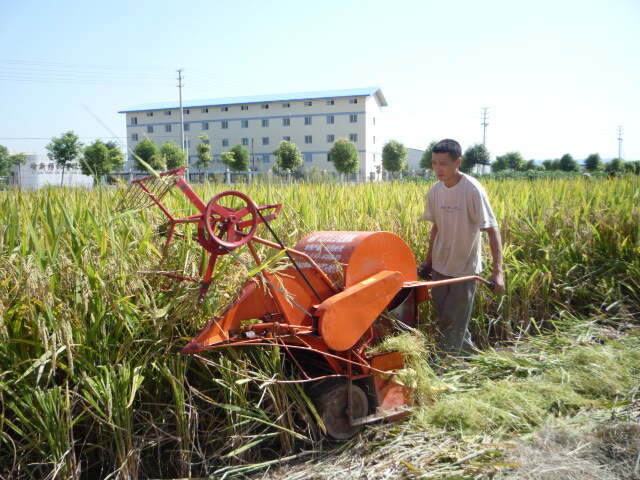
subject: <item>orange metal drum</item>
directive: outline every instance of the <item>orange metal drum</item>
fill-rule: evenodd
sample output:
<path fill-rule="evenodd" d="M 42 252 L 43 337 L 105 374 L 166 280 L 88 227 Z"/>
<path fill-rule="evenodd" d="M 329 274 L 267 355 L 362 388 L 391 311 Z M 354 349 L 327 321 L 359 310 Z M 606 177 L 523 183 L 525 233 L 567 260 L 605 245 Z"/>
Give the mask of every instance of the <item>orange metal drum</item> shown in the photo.
<path fill-rule="evenodd" d="M 305 236 L 296 245 L 295 250 L 301 251 L 309 255 L 328 276 L 341 287 L 347 288 L 382 271 L 398 271 L 402 276 L 402 282 L 417 281 L 415 257 L 406 243 L 398 236 L 392 233 L 386 232 L 334 231 L 320 231 Z M 304 263 L 299 266 L 308 269 L 312 268 L 309 263 Z"/>

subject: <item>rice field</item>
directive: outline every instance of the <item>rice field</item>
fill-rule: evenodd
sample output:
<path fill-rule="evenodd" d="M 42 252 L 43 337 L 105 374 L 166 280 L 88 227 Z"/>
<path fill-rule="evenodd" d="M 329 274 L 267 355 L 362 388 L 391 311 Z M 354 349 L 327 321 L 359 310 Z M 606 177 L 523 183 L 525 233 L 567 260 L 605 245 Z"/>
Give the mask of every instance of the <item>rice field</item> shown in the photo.
<path fill-rule="evenodd" d="M 242 476 L 274 466 L 282 460 L 316 455 L 328 448 L 315 421 L 315 411 L 299 385 L 248 381 L 239 372 L 267 380 L 281 376 L 279 353 L 269 350 L 226 351 L 200 360 L 176 353 L 212 314 L 224 307 L 249 272 L 226 255 L 216 268 L 216 279 L 202 308 L 196 306 L 197 287 L 138 272 L 161 269 L 195 273 L 200 262 L 200 247 L 192 241 L 174 242 L 169 259 L 162 262 L 159 243 L 154 234 L 159 218 L 155 211 L 115 212 L 121 191 L 116 188 L 0 192 L 0 478 L 166 478 Z M 500 224 L 504 245 L 506 292 L 497 298 L 484 289 L 477 294 L 472 333 L 485 353 L 437 378 L 418 354 L 406 381 L 417 382 L 416 412 L 410 419 L 386 429 L 384 445 L 441 435 L 453 443 L 470 435 L 505 435 L 530 432 L 554 416 L 569 416 L 635 397 L 640 381 L 637 326 L 640 309 L 640 187 L 637 175 L 607 179 L 483 180 Z M 280 238 L 290 246 L 307 233 L 317 230 L 386 230 L 404 237 L 419 260 L 425 255 L 429 226 L 419 221 L 428 184 L 404 183 L 343 185 L 339 184 L 235 185 L 258 203 L 283 203 L 283 213 L 271 224 Z M 389 341 L 427 355 L 431 327 L 430 311 L 426 307 L 421 314 L 421 334 Z M 206 183 L 195 189 L 206 200 L 226 186 Z M 594 326 L 620 332 L 623 326 L 630 334 L 593 335 Z M 174 211 L 186 208 L 181 197 L 168 200 Z M 371 427 L 356 442 L 379 431 L 383 427 Z"/>

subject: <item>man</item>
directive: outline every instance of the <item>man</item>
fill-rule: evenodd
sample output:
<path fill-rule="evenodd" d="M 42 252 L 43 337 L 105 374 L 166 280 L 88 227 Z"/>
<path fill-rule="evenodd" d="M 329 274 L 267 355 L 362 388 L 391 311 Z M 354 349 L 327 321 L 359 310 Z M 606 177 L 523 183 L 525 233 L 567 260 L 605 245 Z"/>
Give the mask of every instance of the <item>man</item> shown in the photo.
<path fill-rule="evenodd" d="M 481 246 L 481 230 L 487 233 L 491 250 L 493 265 L 490 280 L 496 293 L 504 291 L 500 232 L 485 190 L 477 180 L 459 171 L 461 160 L 461 146 L 456 140 L 443 139 L 432 148 L 432 168 L 439 181 L 429 190 L 422 220 L 432 222 L 427 258 L 420 266 L 420 275 L 437 280 L 479 274 L 482 269 Z M 438 320 L 439 347 L 442 352 L 454 355 L 471 352 L 474 348 L 468 329 L 476 286 L 476 281 L 471 281 L 432 288 L 431 293 Z"/>

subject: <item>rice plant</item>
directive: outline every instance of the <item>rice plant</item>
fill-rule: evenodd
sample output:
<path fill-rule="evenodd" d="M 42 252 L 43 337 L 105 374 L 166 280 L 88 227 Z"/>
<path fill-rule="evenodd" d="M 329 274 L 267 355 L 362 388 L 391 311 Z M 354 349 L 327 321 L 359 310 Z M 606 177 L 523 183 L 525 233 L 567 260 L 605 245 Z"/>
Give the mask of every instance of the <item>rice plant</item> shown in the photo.
<path fill-rule="evenodd" d="M 196 306 L 196 288 L 141 271 L 168 270 L 193 274 L 200 264 L 199 247 L 189 240 L 174 243 L 165 261 L 156 240 L 157 213 L 149 210 L 123 214 L 115 213 L 120 191 L 104 187 L 90 191 L 72 188 L 0 192 L 0 476 L 15 478 L 146 477 L 178 477 L 240 474 L 317 447 L 321 437 L 314 420 L 316 413 L 302 389 L 297 385 L 247 381 L 243 373 L 269 380 L 282 375 L 282 359 L 275 350 L 230 351 L 186 359 L 176 353 L 210 316 L 224 307 L 248 273 L 229 256 L 221 258 L 205 305 Z M 482 289 L 476 303 L 472 334 L 485 349 L 500 342 L 516 344 L 527 334 L 541 335 L 562 350 L 545 358 L 489 352 L 476 358 L 457 377 L 435 380 L 431 373 L 405 380 L 417 382 L 425 407 L 415 418 L 414 424 L 482 431 L 496 426 L 513 431 L 535 428 L 549 411 L 570 412 L 592 402 L 607 402 L 623 395 L 637 370 L 612 368 L 624 358 L 616 345 L 600 349 L 572 344 L 562 351 L 566 337 L 551 335 L 568 319 L 589 319 L 602 325 L 637 319 L 640 304 L 640 191 L 637 177 L 583 178 L 484 180 L 503 234 L 507 291 L 499 298 Z M 317 230 L 387 230 L 404 237 L 419 261 L 425 255 L 429 226 L 419 221 L 429 183 L 398 182 L 387 184 L 248 184 L 232 186 L 247 193 L 258 203 L 284 203 L 283 213 L 271 224 L 280 238 L 291 247 L 305 234 Z M 474 424 L 464 415 L 470 411 L 459 395 L 471 396 L 484 424 Z M 229 186 L 206 184 L 196 187 L 203 199 Z M 429 308 L 422 309 L 421 326 L 428 344 L 430 332 Z M 171 209 L 187 208 L 179 195 L 168 199 Z M 595 371 L 603 380 L 596 387 L 588 379 Z M 423 367 L 422 359 L 416 359 L 415 370 Z"/>

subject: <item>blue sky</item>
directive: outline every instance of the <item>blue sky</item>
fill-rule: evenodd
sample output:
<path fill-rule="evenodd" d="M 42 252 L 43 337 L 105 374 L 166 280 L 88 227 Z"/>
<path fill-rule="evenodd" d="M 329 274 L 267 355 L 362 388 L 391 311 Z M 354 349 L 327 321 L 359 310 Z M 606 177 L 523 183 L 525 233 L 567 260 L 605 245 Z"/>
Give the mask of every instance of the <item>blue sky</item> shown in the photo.
<path fill-rule="evenodd" d="M 177 99 L 175 69 L 185 69 L 184 98 L 205 98 L 373 86 L 381 86 L 389 104 L 385 112 L 391 135 L 411 147 L 422 148 L 431 140 L 449 137 L 459 139 L 464 147 L 482 140 L 481 107 L 491 107 L 486 143 L 493 156 L 517 149 L 527 158 L 556 158 L 567 152 L 579 159 L 595 151 L 607 158 L 617 156 L 616 126 L 624 125 L 623 159 L 640 159 L 640 0 L 434 1 L 203 1 L 68 1 L 0 0 L 0 142 L 11 150 L 42 153 L 49 138 L 71 128 L 87 143 L 98 137 L 125 137 L 125 118 L 116 111 L 136 104 Z"/>

